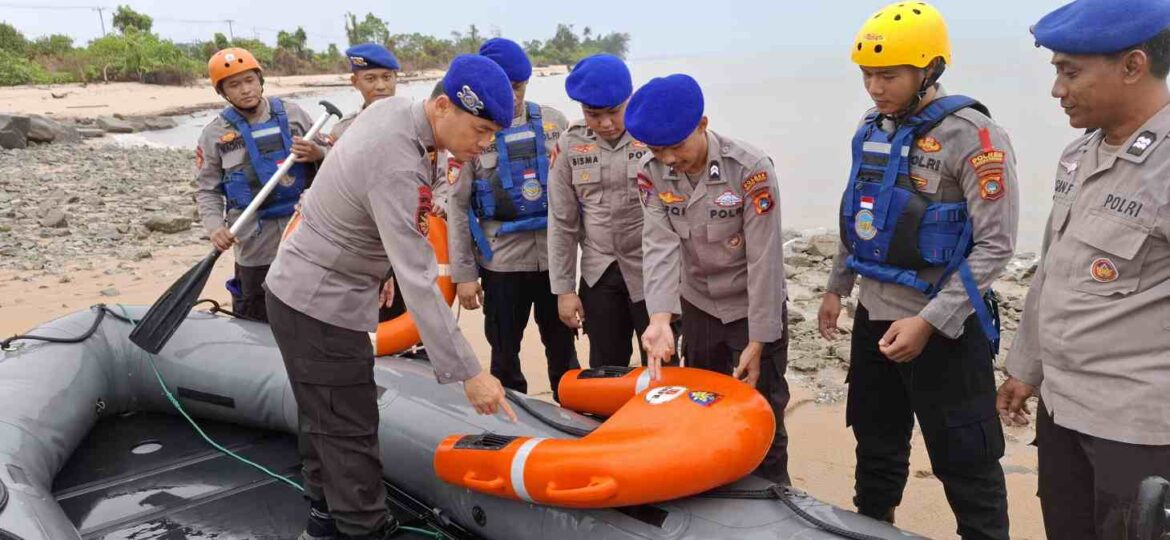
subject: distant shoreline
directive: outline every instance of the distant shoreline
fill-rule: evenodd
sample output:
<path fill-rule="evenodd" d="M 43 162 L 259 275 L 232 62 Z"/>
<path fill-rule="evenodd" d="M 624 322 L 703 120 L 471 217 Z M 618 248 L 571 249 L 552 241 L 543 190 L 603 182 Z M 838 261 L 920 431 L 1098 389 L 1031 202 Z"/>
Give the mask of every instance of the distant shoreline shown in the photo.
<path fill-rule="evenodd" d="M 12 115 L 42 115 L 59 120 L 77 120 L 116 116 L 136 118 L 185 115 L 225 106 L 223 100 L 219 98 L 205 79 L 198 83 L 186 86 L 149 85 L 140 83 L 106 83 L 35 85 L 0 87 L 0 110 Z M 266 95 L 273 96 L 294 97 L 349 86 L 349 73 L 272 77 L 266 79 Z M 445 72 L 440 69 L 400 73 L 399 83 L 439 80 Z M 534 76 L 562 75 L 568 72 L 567 65 L 534 68 Z"/>

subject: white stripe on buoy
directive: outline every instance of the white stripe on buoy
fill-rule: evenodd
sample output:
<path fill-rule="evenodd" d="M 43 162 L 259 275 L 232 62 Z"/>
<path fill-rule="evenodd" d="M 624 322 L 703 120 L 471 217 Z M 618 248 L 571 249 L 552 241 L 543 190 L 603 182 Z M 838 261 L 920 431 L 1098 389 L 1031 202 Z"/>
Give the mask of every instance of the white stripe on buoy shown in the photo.
<path fill-rule="evenodd" d="M 449 264 L 438 264 L 438 271 L 440 276 L 451 276 Z"/>
<path fill-rule="evenodd" d="M 650 371 L 647 367 L 638 377 L 636 383 L 635 394 L 639 394 L 648 388 L 650 384 L 651 380 Z"/>
<path fill-rule="evenodd" d="M 532 438 L 522 444 L 513 459 L 511 466 L 511 482 L 516 495 L 521 499 L 528 502 L 534 502 L 531 498 L 525 486 L 524 475 L 526 462 L 531 452 L 545 438 Z"/>

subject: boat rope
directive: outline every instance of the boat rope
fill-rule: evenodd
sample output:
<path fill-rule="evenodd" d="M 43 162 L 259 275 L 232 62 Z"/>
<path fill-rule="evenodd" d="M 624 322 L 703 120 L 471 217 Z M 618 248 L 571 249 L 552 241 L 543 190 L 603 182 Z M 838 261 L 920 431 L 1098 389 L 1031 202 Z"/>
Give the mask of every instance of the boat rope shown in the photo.
<path fill-rule="evenodd" d="M 879 537 L 848 530 L 826 522 L 812 515 L 798 505 L 792 498 L 796 491 L 788 485 L 773 484 L 767 488 L 752 490 L 743 490 L 723 489 L 710 491 L 696 496 L 706 498 L 755 500 L 778 500 L 785 504 L 793 513 L 816 527 L 838 536 L 852 540 L 884 540 Z"/>

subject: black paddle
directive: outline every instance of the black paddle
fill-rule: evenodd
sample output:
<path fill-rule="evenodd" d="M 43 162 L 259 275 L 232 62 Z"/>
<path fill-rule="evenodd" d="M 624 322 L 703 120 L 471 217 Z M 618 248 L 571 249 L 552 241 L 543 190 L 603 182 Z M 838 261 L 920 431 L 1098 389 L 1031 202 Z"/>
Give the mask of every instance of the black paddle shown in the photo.
<path fill-rule="evenodd" d="M 130 340 L 143 349 L 151 353 L 157 353 L 162 349 L 182 323 L 198 299 L 222 251 L 214 249 L 210 254 L 180 277 L 152 306 L 130 334 Z M 294 164 L 291 155 L 268 180 L 230 229 L 231 235 L 236 236 L 252 218 L 264 201 Z M 311 140 L 331 116 L 342 117 L 341 111 L 328 101 L 319 101 L 326 110 L 302 137 L 307 140 Z"/>

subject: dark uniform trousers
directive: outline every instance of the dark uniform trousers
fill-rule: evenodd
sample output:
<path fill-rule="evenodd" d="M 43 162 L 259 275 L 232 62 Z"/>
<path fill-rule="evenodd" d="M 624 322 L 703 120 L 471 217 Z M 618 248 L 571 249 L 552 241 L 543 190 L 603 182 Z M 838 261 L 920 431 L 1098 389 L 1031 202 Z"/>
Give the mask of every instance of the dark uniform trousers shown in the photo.
<path fill-rule="evenodd" d="M 579 294 L 584 310 L 584 330 L 589 338 L 590 352 L 589 364 L 592 369 L 607 366 L 628 366 L 633 349 L 633 337 L 639 340 L 650 322 L 645 301 L 632 302 L 621 272 L 616 262 L 611 264 L 591 288 L 582 277 L 579 287 Z M 639 346 L 642 366 L 646 365 L 645 351 Z"/>
<path fill-rule="evenodd" d="M 682 299 L 682 331 L 685 366 L 705 369 L 731 375 L 738 364 L 740 354 L 749 343 L 748 322 L 745 318 L 727 324 Z M 760 374 L 755 388 L 769 401 L 776 420 L 776 430 L 772 445 L 764 459 L 754 474 L 776 483 L 791 484 L 787 468 L 788 457 L 787 446 L 788 439 L 784 421 L 784 413 L 790 398 L 789 388 L 785 378 L 787 363 L 789 330 L 786 304 L 783 311 L 784 327 L 781 339 L 764 345 L 760 362 Z"/>
<path fill-rule="evenodd" d="M 560 321 L 557 308 L 557 296 L 552 295 L 548 271 L 496 272 L 480 268 L 484 296 L 485 333 L 491 348 L 491 374 L 500 380 L 504 387 L 523 393 L 527 393 L 527 382 L 522 372 L 519 354 L 522 339 L 531 311 L 537 324 L 546 355 L 549 379 L 555 400 L 559 398 L 557 389 L 561 376 L 569 370 L 579 368 L 574 341 L 574 332 Z"/>
<path fill-rule="evenodd" d="M 266 292 L 263 285 L 270 267 L 269 265 L 253 267 L 240 266 L 235 264 L 235 276 L 239 281 L 241 296 L 233 296 L 232 312 L 246 318 L 263 322 L 267 322 Z"/>
<path fill-rule="evenodd" d="M 1170 477 L 1170 446 L 1139 445 L 1099 438 L 1057 425 L 1042 403 L 1037 413 L 1036 442 L 1038 450 L 1039 484 L 1038 489 L 1047 538 L 1067 540 L 1129 540 L 1136 531 L 1127 531 L 1127 521 L 1141 481 L 1150 476 Z"/>
<path fill-rule="evenodd" d="M 974 314 L 965 321 L 963 335 L 952 340 L 934 332 L 920 355 L 911 362 L 898 364 L 888 359 L 878 350 L 878 342 L 893 322 L 870 320 L 865 306 L 858 306 L 853 329 L 846 415 L 847 424 L 853 429 L 857 443 L 854 503 L 861 514 L 884 520 L 900 504 L 908 476 L 912 429 L 917 416 L 935 476 L 942 482 L 945 494 L 958 522 L 958 534 L 965 539 L 1008 539 L 1008 521 L 1005 479 L 999 460 L 1004 454 L 1004 436 L 995 406 L 996 391 L 991 352 L 986 338 Z"/>
<path fill-rule="evenodd" d="M 267 295 L 267 304 L 271 327 L 285 364 L 298 408 L 298 447 L 302 461 L 305 492 L 311 499 L 326 501 L 340 531 L 350 535 L 369 534 L 382 526 L 388 518 L 377 435 L 379 419 L 377 404 L 378 391 L 373 378 L 373 351 L 368 334 L 327 324 L 293 309 L 274 295 Z"/>

